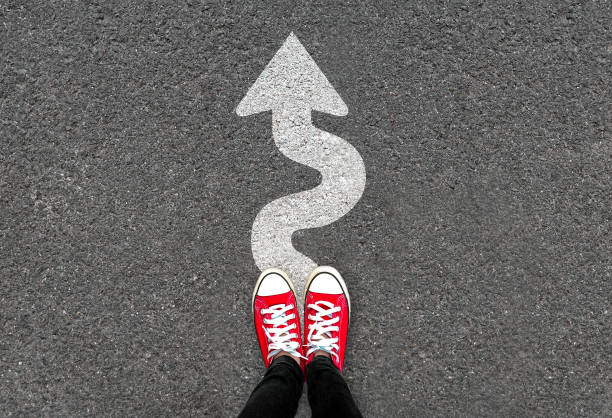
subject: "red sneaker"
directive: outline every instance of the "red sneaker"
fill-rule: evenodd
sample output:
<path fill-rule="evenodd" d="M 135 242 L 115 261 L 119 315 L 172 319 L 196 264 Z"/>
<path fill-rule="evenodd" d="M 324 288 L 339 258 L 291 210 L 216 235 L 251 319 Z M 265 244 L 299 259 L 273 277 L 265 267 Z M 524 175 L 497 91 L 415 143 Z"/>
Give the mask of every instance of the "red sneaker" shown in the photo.
<path fill-rule="evenodd" d="M 259 277 L 252 296 L 252 308 L 257 335 L 265 365 L 267 368 L 277 353 L 284 351 L 298 357 L 303 357 L 301 333 L 299 317 L 293 285 L 287 274 L 280 270 L 272 268 L 262 272 Z"/>
<path fill-rule="evenodd" d="M 342 371 L 350 317 L 350 300 L 346 285 L 339 272 L 335 268 L 322 266 L 316 268 L 310 275 L 307 281 L 305 291 L 305 314 L 304 321 L 306 345 L 308 349 L 306 355 L 306 365 L 312 360 L 316 351 L 320 350 L 330 353 L 334 364 Z"/>

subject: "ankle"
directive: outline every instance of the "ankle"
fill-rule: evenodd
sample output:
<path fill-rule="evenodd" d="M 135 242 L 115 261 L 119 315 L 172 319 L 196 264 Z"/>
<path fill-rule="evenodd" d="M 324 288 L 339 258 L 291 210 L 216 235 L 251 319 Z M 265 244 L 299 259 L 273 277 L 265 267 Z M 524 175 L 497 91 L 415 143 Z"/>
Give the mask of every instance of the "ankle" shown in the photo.
<path fill-rule="evenodd" d="M 330 358 L 331 360 L 331 354 L 327 352 L 322 350 L 319 350 L 314 353 L 314 357 L 320 356 Z"/>
<path fill-rule="evenodd" d="M 284 356 L 289 357 L 296 361 L 296 362 L 299 366 L 301 362 L 299 357 L 293 355 L 288 352 L 284 351 L 282 351 L 280 352 L 274 356 L 274 359 L 281 357 L 279 356 Z"/>

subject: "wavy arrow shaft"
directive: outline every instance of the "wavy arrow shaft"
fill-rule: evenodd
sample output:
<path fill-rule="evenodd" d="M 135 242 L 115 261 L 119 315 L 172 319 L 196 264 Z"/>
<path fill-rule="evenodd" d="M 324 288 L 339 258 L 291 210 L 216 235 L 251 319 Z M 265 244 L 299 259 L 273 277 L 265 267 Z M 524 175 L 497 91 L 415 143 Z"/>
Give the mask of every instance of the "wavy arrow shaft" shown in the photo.
<path fill-rule="evenodd" d="M 273 134 L 276 145 L 285 156 L 297 162 L 318 170 L 322 176 L 322 183 L 313 189 L 282 197 L 266 205 L 258 214 L 253 225 L 251 241 L 252 251 L 257 266 L 262 270 L 271 267 L 279 267 L 288 272 L 299 288 L 303 288 L 306 277 L 317 264 L 312 260 L 295 249 L 292 244 L 292 236 L 295 231 L 325 226 L 340 218 L 352 209 L 360 198 L 364 190 L 366 178 L 365 166 L 361 157 L 355 148 L 343 139 L 328 132 L 319 129 L 312 125 L 310 109 L 299 105 L 290 105 L 285 103 L 282 110 L 273 110 Z"/>

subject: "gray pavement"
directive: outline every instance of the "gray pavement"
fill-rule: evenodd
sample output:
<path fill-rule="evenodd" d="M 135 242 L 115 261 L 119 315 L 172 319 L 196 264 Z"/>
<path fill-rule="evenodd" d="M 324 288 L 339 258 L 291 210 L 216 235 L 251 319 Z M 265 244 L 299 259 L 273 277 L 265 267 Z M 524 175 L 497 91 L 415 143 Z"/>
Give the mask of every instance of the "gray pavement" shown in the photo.
<path fill-rule="evenodd" d="M 612 269 L 611 265 L 612 171 L 612 2 L 360 2 L 235 2 L 52 2 L 11 0 L 0 3 L 0 408 L 4 416 L 235 416 L 264 371 L 250 316 L 250 294 L 258 273 L 251 254 L 250 232 L 256 213 L 273 199 L 318 185 L 319 174 L 282 156 L 272 141 L 270 113 L 238 118 L 235 107 L 290 32 L 294 31 L 349 107 L 347 117 L 314 114 L 315 126 L 348 140 L 363 157 L 368 175 L 364 196 L 347 216 L 327 227 L 294 234 L 295 248 L 322 264 L 332 264 L 343 273 L 352 295 L 353 312 L 345 374 L 359 406 L 368 417 L 441 416 L 612 416 Z M 305 395 L 298 416 L 309 416 Z"/>

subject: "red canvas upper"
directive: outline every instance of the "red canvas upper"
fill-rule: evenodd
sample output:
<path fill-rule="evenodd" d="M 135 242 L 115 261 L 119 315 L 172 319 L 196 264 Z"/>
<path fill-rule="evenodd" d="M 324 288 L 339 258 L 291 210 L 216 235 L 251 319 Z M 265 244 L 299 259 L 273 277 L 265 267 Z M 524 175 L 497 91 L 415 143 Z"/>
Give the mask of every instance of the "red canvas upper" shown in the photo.
<path fill-rule="evenodd" d="M 270 320 L 271 314 L 262 314 L 260 310 L 269 308 L 272 306 L 282 304 L 289 305 L 293 305 L 293 309 L 287 311 L 287 314 L 294 313 L 293 319 L 287 321 L 287 325 L 296 324 L 296 327 L 289 332 L 297 334 L 297 338 L 293 339 L 299 343 L 298 353 L 303 356 L 301 333 L 299 317 L 295 297 L 292 291 L 276 295 L 264 296 L 256 295 L 254 301 L 254 319 L 258 340 L 266 368 L 268 367 L 273 359 L 268 359 L 268 348 L 269 340 L 263 328 L 273 328 L 273 324 L 263 324 L 264 317 Z"/>
<path fill-rule="evenodd" d="M 323 317 L 324 320 L 330 319 L 338 317 L 340 319 L 332 326 L 337 326 L 339 330 L 330 332 L 332 338 L 338 338 L 337 344 L 339 347 L 337 351 L 338 359 L 332 355 L 332 360 L 337 367 L 342 371 L 343 367 L 349 322 L 349 308 L 347 299 L 344 294 L 330 294 L 313 292 L 309 291 L 305 300 L 305 314 L 304 321 L 305 333 L 304 335 L 305 343 L 308 344 L 308 338 L 310 330 L 314 323 L 309 317 L 318 313 L 313 309 L 308 306 L 319 301 L 326 301 L 331 303 L 336 307 L 340 307 L 340 311 Z M 306 360 L 306 364 L 313 360 L 314 353 L 311 353 Z"/>

